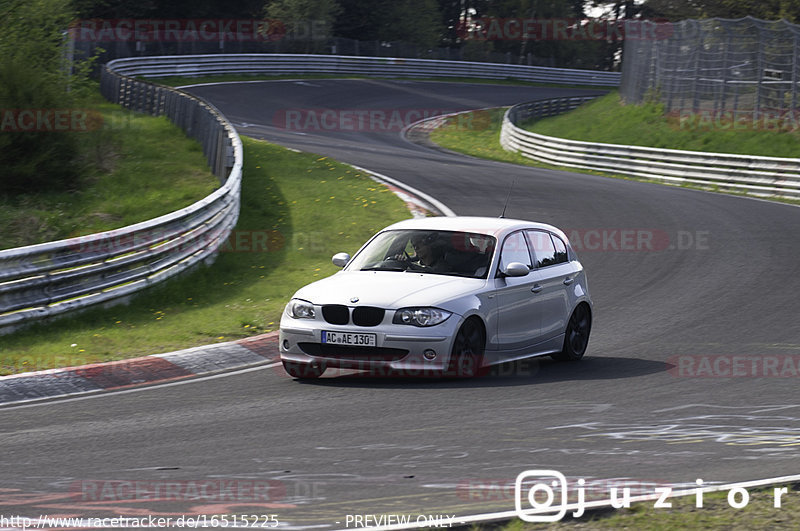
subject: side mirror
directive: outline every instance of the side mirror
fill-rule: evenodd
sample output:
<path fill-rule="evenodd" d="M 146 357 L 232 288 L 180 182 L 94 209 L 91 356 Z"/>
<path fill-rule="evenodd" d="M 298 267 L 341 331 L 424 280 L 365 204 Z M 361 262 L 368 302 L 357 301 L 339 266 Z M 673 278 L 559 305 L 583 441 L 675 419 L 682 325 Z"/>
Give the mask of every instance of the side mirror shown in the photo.
<path fill-rule="evenodd" d="M 338 253 L 332 257 L 332 263 L 338 267 L 342 268 L 346 266 L 351 259 L 351 257 L 348 253 L 342 252 L 343 253 Z"/>
<path fill-rule="evenodd" d="M 526 265 L 519 262 L 510 262 L 502 272 L 504 276 L 511 277 L 524 277 L 530 273 L 530 268 Z"/>

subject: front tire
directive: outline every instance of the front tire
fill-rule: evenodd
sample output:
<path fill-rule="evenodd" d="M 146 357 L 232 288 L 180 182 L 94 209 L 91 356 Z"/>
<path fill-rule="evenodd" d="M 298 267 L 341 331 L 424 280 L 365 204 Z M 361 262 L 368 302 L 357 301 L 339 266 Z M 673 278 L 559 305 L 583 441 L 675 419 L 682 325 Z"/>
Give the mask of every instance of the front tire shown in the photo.
<path fill-rule="evenodd" d="M 454 340 L 446 376 L 460 378 L 469 378 L 481 375 L 485 372 L 482 366 L 485 344 L 485 333 L 482 324 L 476 319 L 469 319 L 463 323 Z"/>
<path fill-rule="evenodd" d="M 326 368 L 324 365 L 319 365 L 315 366 L 311 364 L 305 363 L 294 362 L 282 360 L 282 363 L 285 370 L 291 377 L 299 379 L 315 379 L 320 377 L 325 372 Z"/>
<path fill-rule="evenodd" d="M 588 344 L 591 327 L 592 318 L 588 305 L 582 303 L 578 305 L 571 315 L 566 329 L 563 347 L 561 352 L 553 355 L 554 359 L 565 361 L 576 361 L 582 358 L 586 350 Z"/>

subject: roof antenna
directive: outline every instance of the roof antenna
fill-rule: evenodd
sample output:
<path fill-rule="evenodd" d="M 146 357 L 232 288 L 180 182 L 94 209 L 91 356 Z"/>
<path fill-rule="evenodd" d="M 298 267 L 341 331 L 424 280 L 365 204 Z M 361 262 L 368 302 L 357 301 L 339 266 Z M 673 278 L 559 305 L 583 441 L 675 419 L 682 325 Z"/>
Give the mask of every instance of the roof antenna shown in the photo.
<path fill-rule="evenodd" d="M 505 216 L 506 211 L 510 198 L 510 197 L 516 182 L 516 179 L 514 179 L 509 189 L 507 197 L 504 206 L 503 210 L 500 216 L 501 219 L 506 217 Z"/>

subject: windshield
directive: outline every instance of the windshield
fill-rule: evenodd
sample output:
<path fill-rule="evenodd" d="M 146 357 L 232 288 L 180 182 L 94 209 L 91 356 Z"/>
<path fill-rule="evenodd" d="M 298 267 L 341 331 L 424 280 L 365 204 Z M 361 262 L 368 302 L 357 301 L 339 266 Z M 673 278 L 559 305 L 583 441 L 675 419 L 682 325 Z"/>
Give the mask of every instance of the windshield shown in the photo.
<path fill-rule="evenodd" d="M 379 233 L 363 250 L 358 253 L 347 267 L 348 271 L 385 271 L 410 272 L 462 276 L 472 278 L 486 278 L 497 240 L 493 236 L 475 233 L 427 230 L 395 230 Z"/>

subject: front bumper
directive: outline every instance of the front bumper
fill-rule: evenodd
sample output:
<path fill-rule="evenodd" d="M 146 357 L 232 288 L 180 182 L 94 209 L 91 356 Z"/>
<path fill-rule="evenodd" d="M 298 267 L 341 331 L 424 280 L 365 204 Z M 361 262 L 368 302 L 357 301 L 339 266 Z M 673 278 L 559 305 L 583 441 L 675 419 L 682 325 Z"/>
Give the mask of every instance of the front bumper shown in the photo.
<path fill-rule="evenodd" d="M 279 342 L 281 360 L 299 363 L 321 364 L 327 367 L 367 370 L 384 370 L 412 375 L 422 373 L 443 371 L 448 366 L 453 340 L 461 323 L 461 317 L 454 314 L 444 322 L 431 327 L 419 327 L 386 323 L 373 327 L 361 327 L 353 325 L 333 325 L 319 319 L 295 319 L 284 314 L 281 321 Z M 323 345 L 322 340 L 322 331 L 376 334 L 376 347 L 352 347 Z M 426 359 L 425 352 L 436 354 L 432 359 Z"/>

